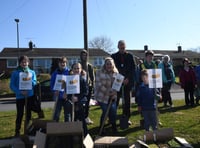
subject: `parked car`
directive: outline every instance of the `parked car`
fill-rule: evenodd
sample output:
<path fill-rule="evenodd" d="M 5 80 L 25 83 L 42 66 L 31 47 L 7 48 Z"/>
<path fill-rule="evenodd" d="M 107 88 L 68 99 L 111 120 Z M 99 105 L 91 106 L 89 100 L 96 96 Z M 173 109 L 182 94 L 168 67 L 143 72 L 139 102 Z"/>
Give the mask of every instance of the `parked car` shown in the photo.
<path fill-rule="evenodd" d="M 50 79 L 43 81 L 37 84 L 35 88 L 35 96 L 42 101 L 52 101 L 53 99 L 53 93 L 50 88 Z"/>

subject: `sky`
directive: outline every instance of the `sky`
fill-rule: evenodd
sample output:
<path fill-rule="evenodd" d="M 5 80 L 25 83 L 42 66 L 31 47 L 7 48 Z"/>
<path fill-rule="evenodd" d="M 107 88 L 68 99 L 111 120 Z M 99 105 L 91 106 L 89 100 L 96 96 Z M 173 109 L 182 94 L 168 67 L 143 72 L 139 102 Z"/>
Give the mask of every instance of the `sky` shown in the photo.
<path fill-rule="evenodd" d="M 149 49 L 156 50 L 177 50 L 177 46 L 181 45 L 183 50 L 200 47 L 200 21 L 199 17 L 200 11 L 200 0 L 87 0 L 87 15 L 88 39 L 89 41 L 96 37 L 103 36 L 110 38 L 113 43 L 113 47 L 117 52 L 117 42 L 122 39 L 126 41 L 127 49 L 143 49 L 144 45 L 148 45 Z M 30 40 L 39 48 L 84 48 L 83 21 L 83 0 L 0 0 L 0 51 L 6 47 L 17 47 L 17 24 L 14 19 L 19 19 L 18 28 L 19 26 L 19 46 L 22 48 L 27 48 Z"/>

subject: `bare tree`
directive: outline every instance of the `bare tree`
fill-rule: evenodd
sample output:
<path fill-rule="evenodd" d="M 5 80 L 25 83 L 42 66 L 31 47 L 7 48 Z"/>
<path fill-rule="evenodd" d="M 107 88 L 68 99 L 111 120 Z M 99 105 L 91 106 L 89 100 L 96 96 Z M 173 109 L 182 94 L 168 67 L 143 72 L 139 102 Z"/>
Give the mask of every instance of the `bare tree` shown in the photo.
<path fill-rule="evenodd" d="M 89 47 L 92 48 L 96 48 L 103 49 L 105 51 L 109 53 L 112 53 L 114 51 L 113 44 L 113 43 L 110 38 L 109 38 L 105 36 L 98 36 L 100 37 L 96 37 L 89 41 Z"/>
<path fill-rule="evenodd" d="M 199 46 L 195 48 L 189 48 L 189 50 L 200 53 L 200 46 Z"/>

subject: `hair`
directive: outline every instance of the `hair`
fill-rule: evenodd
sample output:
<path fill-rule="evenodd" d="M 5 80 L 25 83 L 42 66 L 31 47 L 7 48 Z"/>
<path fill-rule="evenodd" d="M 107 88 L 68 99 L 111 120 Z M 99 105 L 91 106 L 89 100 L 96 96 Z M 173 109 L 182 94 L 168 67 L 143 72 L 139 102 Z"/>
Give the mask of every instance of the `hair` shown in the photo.
<path fill-rule="evenodd" d="M 145 69 L 141 71 L 141 77 L 144 76 L 148 76 L 148 72 L 147 69 Z"/>
<path fill-rule="evenodd" d="M 24 55 L 22 56 L 20 56 L 18 60 L 19 64 L 20 63 L 24 60 L 28 61 L 29 63 L 30 61 L 28 57 L 29 56 Z"/>
<path fill-rule="evenodd" d="M 125 44 L 125 40 L 119 40 L 118 43 L 118 48 L 119 46 L 119 45 L 124 44 Z"/>
<path fill-rule="evenodd" d="M 163 62 L 165 58 L 166 59 L 167 58 L 168 59 L 167 63 L 168 61 L 169 63 L 170 59 L 169 55 L 164 55 L 163 58 Z"/>
<path fill-rule="evenodd" d="M 188 58 L 184 58 L 182 62 L 183 64 L 187 61 L 189 64 L 190 62 Z"/>
<path fill-rule="evenodd" d="M 63 56 L 59 58 L 58 61 L 59 62 L 67 61 L 65 62 L 68 63 L 68 61 L 66 57 Z"/>
<path fill-rule="evenodd" d="M 82 68 L 82 66 L 80 62 L 76 62 L 71 65 L 70 74 L 73 74 L 73 70 L 74 66 L 78 64 L 79 65 L 81 66 L 81 75 L 84 76 L 86 75 L 86 71 Z"/>
<path fill-rule="evenodd" d="M 150 55 L 154 55 L 154 52 L 152 50 L 148 50 L 146 51 L 145 52 L 145 56 Z"/>
<path fill-rule="evenodd" d="M 113 72 L 112 70 L 113 73 L 118 72 L 118 71 L 115 65 L 114 60 L 110 57 L 106 57 L 104 61 L 104 66 L 103 64 L 102 70 L 105 71 L 106 69 L 106 64 L 109 60 L 111 62 L 113 67 Z"/>
<path fill-rule="evenodd" d="M 81 55 L 84 53 L 88 55 L 88 51 L 84 49 L 80 52 L 80 56 Z"/>

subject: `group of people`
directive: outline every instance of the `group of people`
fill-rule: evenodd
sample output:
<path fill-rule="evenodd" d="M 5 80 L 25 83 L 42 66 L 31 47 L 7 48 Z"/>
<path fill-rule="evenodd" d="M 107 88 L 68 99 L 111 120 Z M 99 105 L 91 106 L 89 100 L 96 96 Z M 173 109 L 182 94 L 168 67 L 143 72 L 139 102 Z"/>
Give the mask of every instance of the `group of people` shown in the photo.
<path fill-rule="evenodd" d="M 59 57 L 58 66 L 51 75 L 50 85 L 52 90 L 54 93 L 55 105 L 52 119 L 58 122 L 62 108 L 64 109 L 64 122 L 75 121 L 82 121 L 84 136 L 86 136 L 88 132 L 87 125 L 94 122 L 89 118 L 89 104 L 92 94 L 98 103 L 102 111 L 99 123 L 100 127 L 102 126 L 104 118 L 110 102 L 111 102 L 108 116 L 110 125 L 111 124 L 113 133 L 117 132 L 116 120 L 117 116 L 117 111 L 121 97 L 123 100 L 122 114 L 128 118 L 128 125 L 132 124 L 130 120 L 131 113 L 130 109 L 132 89 L 135 88 L 136 93 L 135 100 L 138 106 L 138 110 L 144 118 L 144 129 L 148 131 L 151 126 L 153 130 L 157 130 L 157 122 L 158 120 L 156 114 L 157 100 L 162 98 L 165 108 L 168 104 L 173 108 L 173 104 L 170 92 L 171 85 L 175 82 L 175 76 L 172 64 L 171 64 L 169 55 L 165 55 L 160 63 L 155 63 L 153 59 L 154 52 L 149 50 L 145 51 L 145 59 L 138 59 L 137 63 L 134 60 L 133 55 L 126 51 L 126 44 L 124 40 L 120 40 L 118 43 L 118 51 L 109 57 L 105 58 L 103 66 L 99 69 L 95 71 L 92 65 L 88 61 L 88 54 L 87 50 L 82 50 L 80 54 L 80 62 L 73 63 L 70 69 L 67 66 L 68 62 L 66 57 Z M 21 124 L 24 110 L 25 100 L 27 100 L 27 113 L 26 120 L 29 122 L 31 118 L 31 109 L 34 93 L 33 89 L 37 81 L 35 72 L 29 68 L 29 60 L 27 56 L 21 56 L 19 59 L 19 67 L 13 72 L 11 77 L 10 88 L 15 92 L 16 96 L 17 115 L 16 122 L 15 134 L 17 137 L 20 133 Z M 180 83 L 185 92 L 185 101 L 186 105 L 194 105 L 194 99 L 193 94 L 196 83 L 196 79 L 194 71 L 189 65 L 189 61 L 186 57 L 183 61 L 184 68 L 180 71 Z M 80 81 L 80 94 L 67 94 L 66 89 L 66 85 L 63 83 L 61 90 L 54 90 L 55 82 L 58 75 L 66 76 L 69 75 L 79 75 Z M 163 86 L 161 89 L 153 88 L 149 88 L 148 73 L 147 69 L 155 69 L 157 68 L 161 69 L 162 73 Z M 124 79 L 120 91 L 112 90 L 112 85 L 115 79 L 116 74 L 120 74 L 124 76 Z M 32 88 L 23 90 L 20 82 L 23 75 L 22 73 L 27 73 L 26 78 L 31 81 Z M 41 114 L 42 110 L 41 109 L 37 111 Z M 72 115 L 74 112 L 74 118 Z"/>

